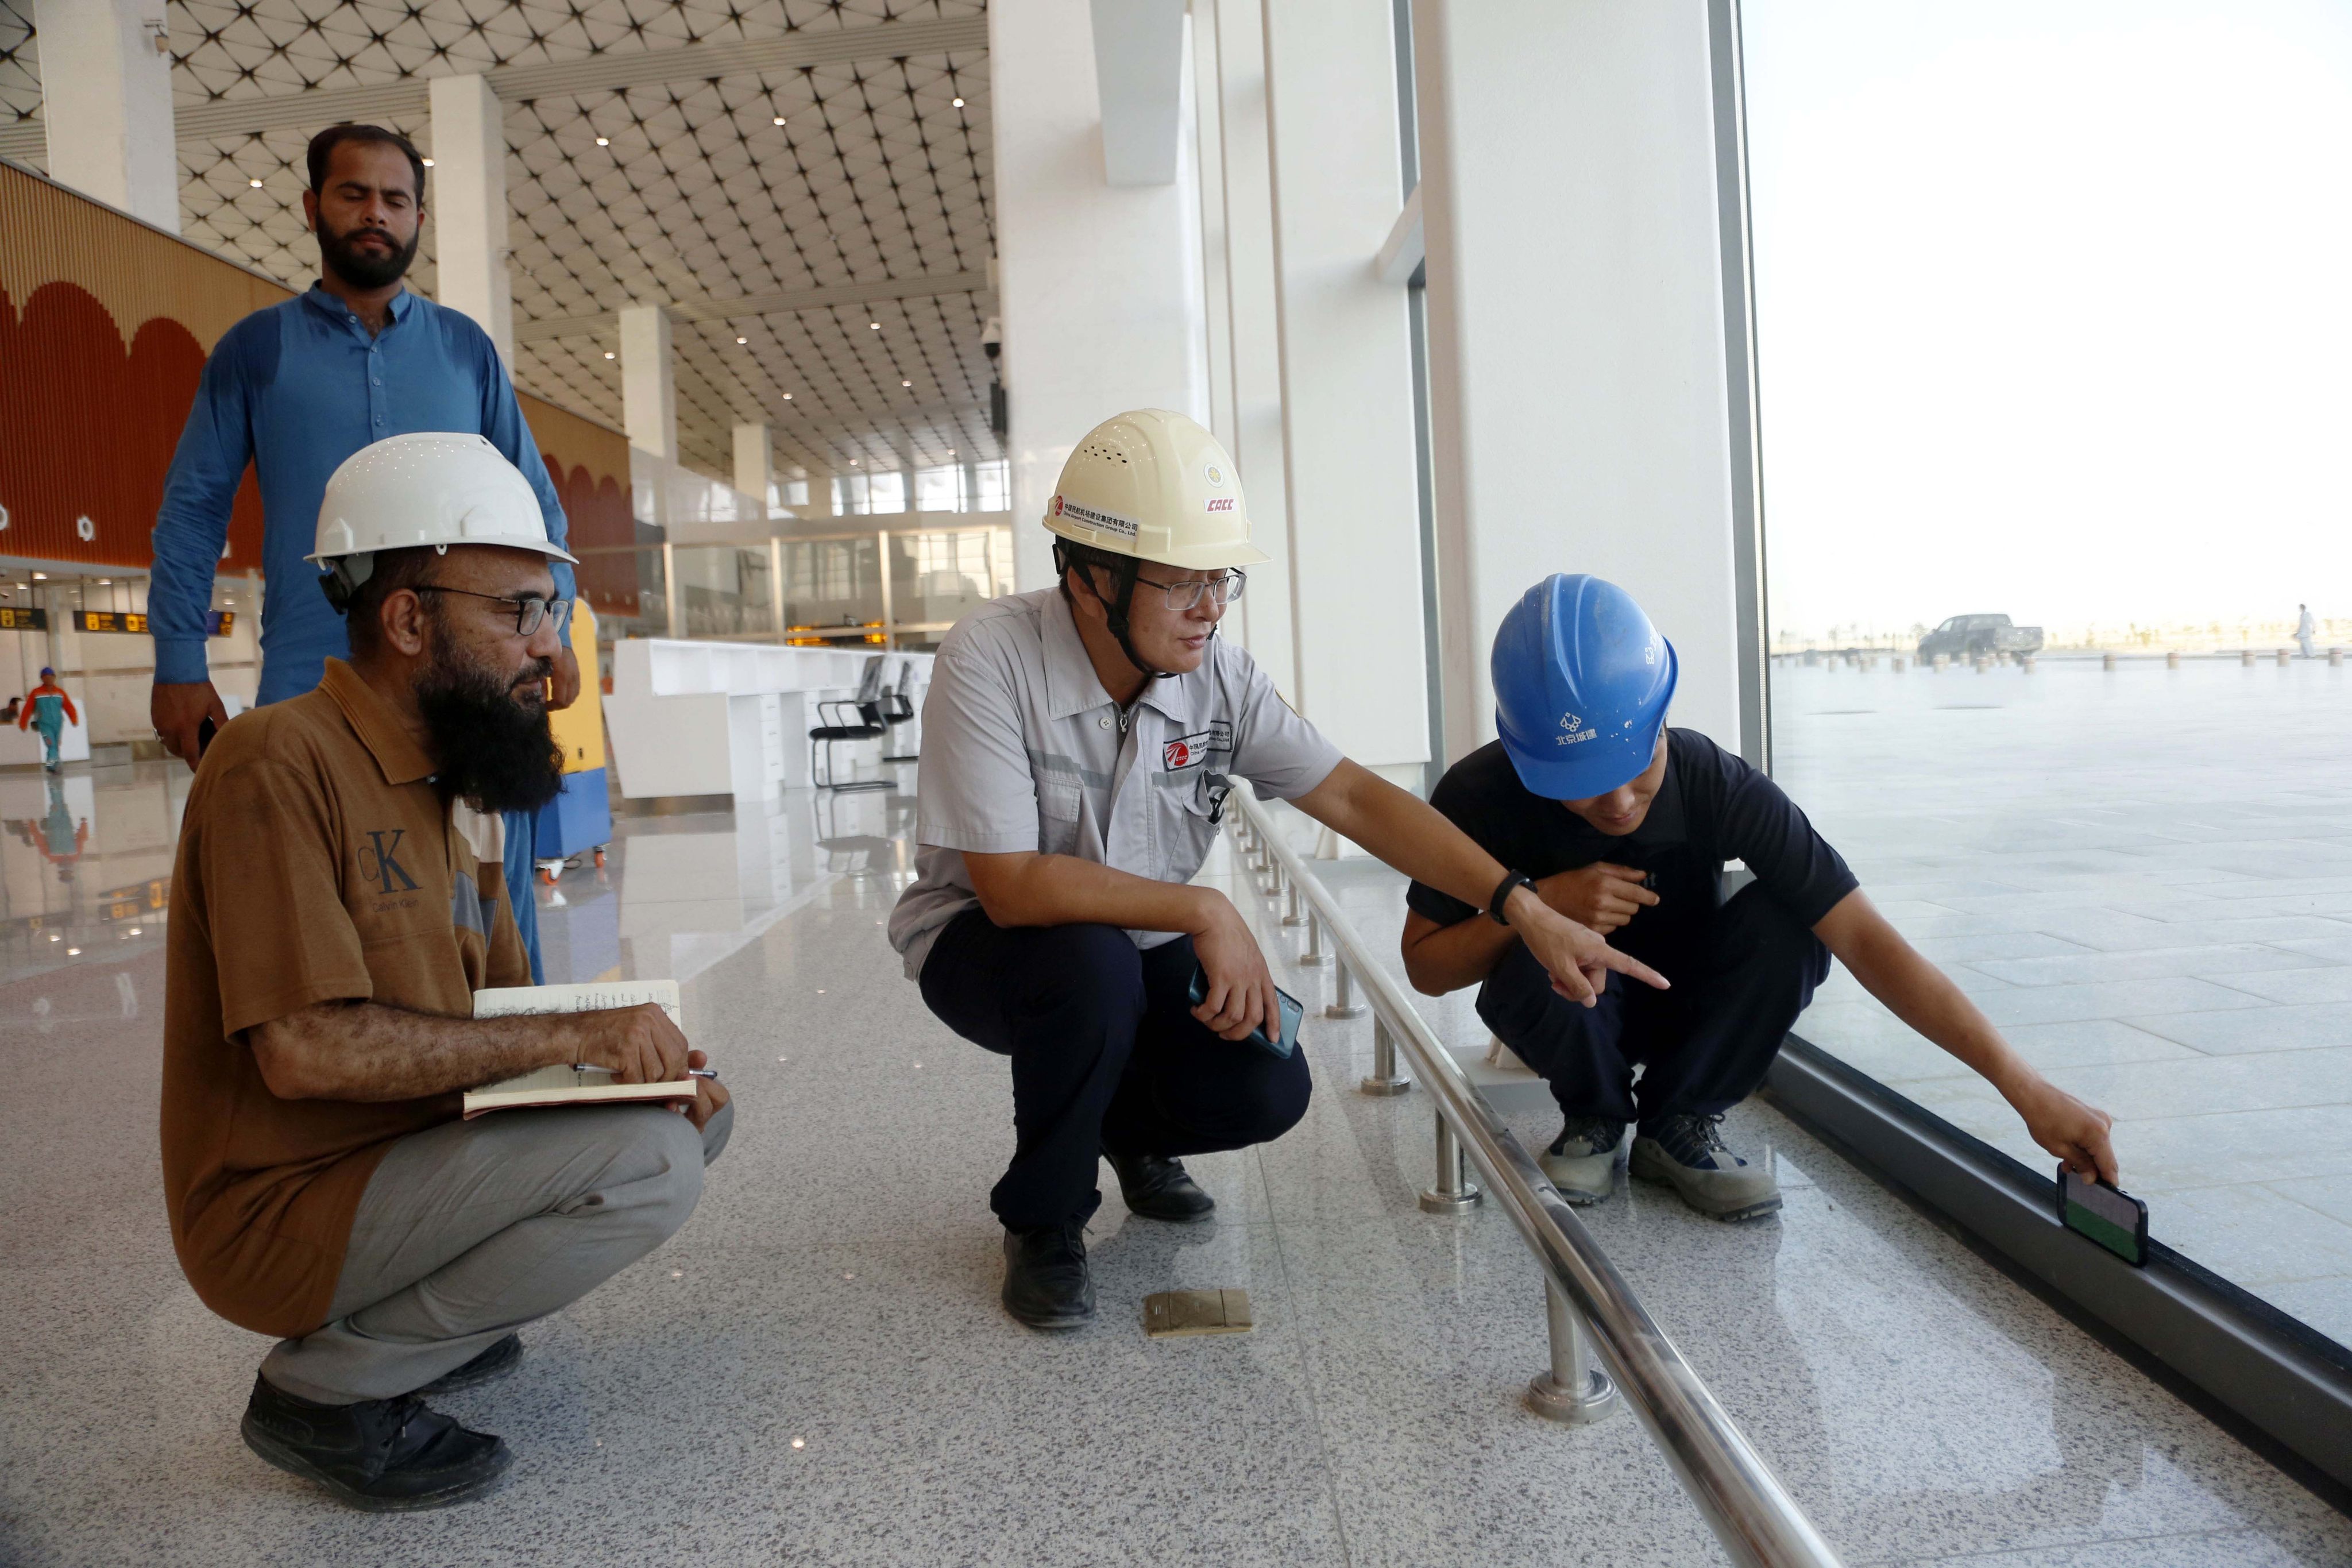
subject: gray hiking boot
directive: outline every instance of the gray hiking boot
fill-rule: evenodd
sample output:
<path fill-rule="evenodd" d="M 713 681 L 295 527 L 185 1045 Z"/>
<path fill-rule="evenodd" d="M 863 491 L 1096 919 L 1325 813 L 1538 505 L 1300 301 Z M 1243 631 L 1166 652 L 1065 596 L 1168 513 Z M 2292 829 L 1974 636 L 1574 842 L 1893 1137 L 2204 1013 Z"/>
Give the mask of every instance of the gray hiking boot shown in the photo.
<path fill-rule="evenodd" d="M 1538 1160 L 1543 1171 L 1570 1205 L 1582 1206 L 1604 1200 L 1612 1190 L 1614 1173 L 1622 1146 L 1626 1125 L 1611 1118 L 1569 1116 L 1559 1135 Z"/>
<path fill-rule="evenodd" d="M 1729 1222 L 1755 1218 L 1778 1211 L 1783 1203 L 1776 1183 L 1765 1169 L 1752 1165 L 1727 1147 L 1718 1131 L 1723 1115 L 1675 1114 L 1641 1122 L 1629 1158 L 1631 1173 L 1635 1178 L 1673 1184 L 1688 1205 L 1701 1213 Z"/>

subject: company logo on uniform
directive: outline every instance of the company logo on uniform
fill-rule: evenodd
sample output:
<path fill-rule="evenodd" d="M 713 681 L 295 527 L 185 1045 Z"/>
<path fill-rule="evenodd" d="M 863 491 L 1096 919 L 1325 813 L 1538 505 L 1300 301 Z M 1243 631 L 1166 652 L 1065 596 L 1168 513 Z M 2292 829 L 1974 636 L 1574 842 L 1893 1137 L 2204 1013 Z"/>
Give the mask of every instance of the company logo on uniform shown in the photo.
<path fill-rule="evenodd" d="M 1560 722 L 1562 733 L 1555 738 L 1555 745 L 1570 745 L 1597 738 L 1597 729 L 1584 728 L 1584 721 L 1572 711 L 1565 713 Z"/>
<path fill-rule="evenodd" d="M 1164 770 L 1171 772 L 1181 771 L 1202 765 L 1216 752 L 1232 751 L 1232 729 L 1226 721 L 1215 721 L 1209 729 L 1164 742 L 1162 750 Z"/>
<path fill-rule="evenodd" d="M 1067 517 L 1099 531 L 1112 533 L 1132 540 L 1138 536 L 1138 524 L 1130 519 L 1087 507 L 1079 503 L 1067 501 L 1064 496 L 1057 494 L 1053 500 L 1053 515 Z"/>
<path fill-rule="evenodd" d="M 417 890 L 419 884 L 394 858 L 405 830 L 367 830 L 368 843 L 356 852 L 359 868 L 362 879 L 378 884 L 380 892 L 385 895 Z"/>
<path fill-rule="evenodd" d="M 1232 512 L 1236 505 L 1234 498 L 1226 497 L 1216 497 L 1206 500 L 1206 510 L 1211 513 Z"/>

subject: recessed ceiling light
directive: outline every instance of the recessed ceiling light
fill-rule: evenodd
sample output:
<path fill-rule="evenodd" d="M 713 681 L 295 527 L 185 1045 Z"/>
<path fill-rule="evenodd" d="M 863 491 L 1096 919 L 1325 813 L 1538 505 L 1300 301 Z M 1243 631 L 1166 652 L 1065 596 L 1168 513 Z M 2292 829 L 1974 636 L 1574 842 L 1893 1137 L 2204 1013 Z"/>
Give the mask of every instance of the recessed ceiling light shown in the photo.
<path fill-rule="evenodd" d="M 614 352 L 607 351 L 604 354 L 604 358 L 608 361 L 615 359 L 616 355 Z"/>
<path fill-rule="evenodd" d="M 782 395 L 783 401 L 792 401 L 794 395 L 788 393 Z"/>
<path fill-rule="evenodd" d="M 422 160 L 423 165 L 427 168 L 435 167 L 435 160 L 428 157 Z"/>
<path fill-rule="evenodd" d="M 253 178 L 249 180 L 249 184 L 251 188 L 262 188 L 263 181 L 258 178 Z"/>
<path fill-rule="evenodd" d="M 772 120 L 773 125 L 780 127 L 786 125 L 786 121 L 785 117 L 780 116 L 775 116 Z"/>
<path fill-rule="evenodd" d="M 903 388 L 911 388 L 911 380 L 902 379 L 901 384 Z"/>
<path fill-rule="evenodd" d="M 604 136 L 600 136 L 595 139 L 595 144 L 600 147 L 605 147 L 609 146 L 609 139 Z"/>
<path fill-rule="evenodd" d="M 951 101 L 953 107 L 960 109 L 965 107 L 965 100 L 961 97 L 955 97 Z"/>
<path fill-rule="evenodd" d="M 748 337 L 740 335 L 735 340 L 738 345 L 744 345 L 748 344 Z"/>
<path fill-rule="evenodd" d="M 869 329 L 877 331 L 880 330 L 880 323 L 877 321 L 869 321 Z"/>
<path fill-rule="evenodd" d="M 951 456 L 955 456 L 955 449 L 950 448 L 947 450 L 947 455 Z"/>
<path fill-rule="evenodd" d="M 850 460 L 851 466 L 857 466 L 858 460 L 854 458 Z"/>

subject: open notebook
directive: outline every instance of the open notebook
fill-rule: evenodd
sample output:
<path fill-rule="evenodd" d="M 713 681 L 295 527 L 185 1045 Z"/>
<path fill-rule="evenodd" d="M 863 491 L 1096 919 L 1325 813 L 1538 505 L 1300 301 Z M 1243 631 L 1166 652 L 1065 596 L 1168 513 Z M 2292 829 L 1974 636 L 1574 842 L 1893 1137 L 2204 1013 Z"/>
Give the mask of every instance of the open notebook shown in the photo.
<path fill-rule="evenodd" d="M 617 1083 L 609 1072 L 559 1064 L 494 1083 L 465 1094 L 463 1114 L 468 1120 L 499 1110 L 551 1106 L 691 1100 L 696 1095 L 696 1081 L 690 1079 L 661 1083 Z M 474 993 L 475 1017 L 581 1013 L 654 1003 L 662 1006 L 673 1022 L 682 1024 L 679 986 L 675 979 L 490 988 Z"/>

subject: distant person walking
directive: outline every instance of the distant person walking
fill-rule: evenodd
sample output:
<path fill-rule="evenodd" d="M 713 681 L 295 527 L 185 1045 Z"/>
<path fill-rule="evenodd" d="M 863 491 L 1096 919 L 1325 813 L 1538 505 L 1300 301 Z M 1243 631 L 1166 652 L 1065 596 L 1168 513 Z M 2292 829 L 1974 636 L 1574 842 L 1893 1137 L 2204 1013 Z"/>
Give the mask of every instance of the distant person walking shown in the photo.
<path fill-rule="evenodd" d="M 46 751 L 44 768 L 55 773 L 60 767 L 60 744 L 63 729 L 68 721 L 79 727 L 80 721 L 70 697 L 55 681 L 55 670 L 45 666 L 40 672 L 40 682 L 26 700 L 16 718 L 20 731 L 37 727 L 43 739 Z"/>
<path fill-rule="evenodd" d="M 2316 629 L 2315 623 L 2307 605 L 2299 605 L 2300 615 L 2294 639 L 2299 644 L 2302 658 L 2308 658 L 2314 657 L 2313 643 Z"/>

